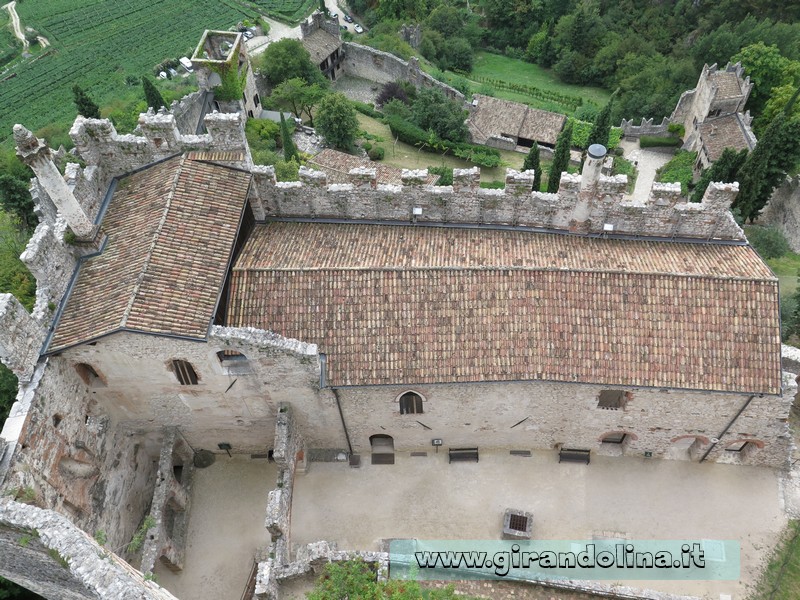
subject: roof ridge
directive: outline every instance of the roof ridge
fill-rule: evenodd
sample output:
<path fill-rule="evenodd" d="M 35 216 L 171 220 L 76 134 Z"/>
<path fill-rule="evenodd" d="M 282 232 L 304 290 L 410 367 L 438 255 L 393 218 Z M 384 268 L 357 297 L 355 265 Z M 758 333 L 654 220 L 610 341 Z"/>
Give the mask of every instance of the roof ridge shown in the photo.
<path fill-rule="evenodd" d="M 139 293 L 153 256 L 153 252 L 158 242 L 163 227 L 171 208 L 177 186 L 179 180 L 185 163 L 188 159 L 185 154 L 180 157 L 180 161 L 172 182 L 165 206 L 158 224 L 154 233 L 148 250 L 147 255 L 135 284 L 121 321 L 120 327 L 125 328 L 130 315 Z"/>
<path fill-rule="evenodd" d="M 409 267 L 405 266 L 391 267 L 362 267 L 358 266 L 342 267 L 248 267 L 236 265 L 231 268 L 231 272 L 312 272 L 329 271 L 352 272 L 449 271 L 510 271 L 592 273 L 603 274 L 628 274 L 633 275 L 712 279 L 731 281 L 745 281 L 769 283 L 779 283 L 777 276 L 770 278 L 751 276 L 747 277 L 743 276 L 700 273 L 679 273 L 659 271 L 626 270 L 616 269 L 598 269 L 555 267 L 493 266 L 431 266 Z"/>

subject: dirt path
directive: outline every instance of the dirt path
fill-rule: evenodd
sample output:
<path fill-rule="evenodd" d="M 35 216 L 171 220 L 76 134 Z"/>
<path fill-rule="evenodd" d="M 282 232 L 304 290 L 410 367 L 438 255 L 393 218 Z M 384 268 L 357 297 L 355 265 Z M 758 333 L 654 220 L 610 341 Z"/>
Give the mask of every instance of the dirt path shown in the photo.
<path fill-rule="evenodd" d="M 4 5 L 2 8 L 7 9 L 10 15 L 15 36 L 22 42 L 24 51 L 27 51 L 29 47 L 29 43 L 26 38 L 21 28 L 20 20 L 15 8 L 16 4 L 16 0 L 15 0 Z"/>

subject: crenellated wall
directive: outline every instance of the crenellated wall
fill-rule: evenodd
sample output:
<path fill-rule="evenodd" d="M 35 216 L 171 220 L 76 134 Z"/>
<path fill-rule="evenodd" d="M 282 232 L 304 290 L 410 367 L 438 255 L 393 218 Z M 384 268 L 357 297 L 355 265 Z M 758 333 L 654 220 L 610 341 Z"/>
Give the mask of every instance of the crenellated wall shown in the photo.
<path fill-rule="evenodd" d="M 402 185 L 377 184 L 376 170 L 364 168 L 350 170 L 349 184 L 328 184 L 325 173 L 301 167 L 298 182 L 276 182 L 273 167 L 254 167 L 251 200 L 256 218 L 317 218 L 512 225 L 576 231 L 576 220 L 584 224 L 585 233 L 610 233 L 622 235 L 736 240 L 745 241 L 744 233 L 730 214 L 729 208 L 738 191 L 738 184 L 712 183 L 701 203 L 687 203 L 674 184 L 655 184 L 649 198 L 643 203 L 622 200 L 628 179 L 624 176 L 599 176 L 597 183 L 581 193 L 583 176 L 563 173 L 558 194 L 532 192 L 533 171 L 507 170 L 505 189 L 484 189 L 479 187 L 480 175 L 477 168 L 454 171 L 453 186 L 428 186 L 423 183 L 428 171 L 402 171 Z M 588 219 L 575 215 L 579 207 L 588 213 Z"/>

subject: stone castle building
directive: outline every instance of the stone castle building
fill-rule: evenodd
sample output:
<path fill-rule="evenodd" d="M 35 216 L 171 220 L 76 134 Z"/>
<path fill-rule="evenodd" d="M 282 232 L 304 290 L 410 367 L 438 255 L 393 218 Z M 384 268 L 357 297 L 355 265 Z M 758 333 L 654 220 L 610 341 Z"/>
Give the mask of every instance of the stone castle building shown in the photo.
<path fill-rule="evenodd" d="M 695 170 L 705 169 L 719 158 L 725 148 L 753 150 L 757 141 L 751 129 L 752 117 L 744 108 L 752 88 L 749 77 L 745 77 L 742 64 L 728 64 L 723 70 L 716 65 L 705 65 L 701 73 L 696 87 L 683 93 L 669 118 L 664 118 L 661 124 L 655 125 L 652 119 L 643 119 L 640 125 L 634 126 L 630 120 L 623 120 L 622 125 L 625 135 L 635 136 L 646 135 L 666 135 L 670 124 L 681 124 L 685 131 L 683 149 L 698 152 Z"/>
<path fill-rule="evenodd" d="M 396 455 L 431 449 L 508 450 L 577 450 L 594 454 L 786 467 L 791 443 L 787 421 L 796 383 L 781 367 L 778 281 L 757 255 L 728 211 L 738 185 L 711 183 L 701 204 L 683 202 L 678 184 L 656 184 L 646 202 L 624 201 L 625 177 L 600 175 L 605 149 L 593 146 L 581 175 L 562 174 L 558 194 L 532 192 L 533 172 L 508 170 L 504 190 L 480 189 L 478 168 L 455 171 L 452 186 L 430 186 L 427 171 L 403 171 L 400 183 L 379 183 L 375 168 L 350 169 L 348 183 L 329 183 L 324 172 L 301 168 L 299 182 L 276 182 L 273 168 L 252 165 L 241 114 L 212 112 L 204 117 L 205 135 L 180 134 L 173 114 L 141 114 L 138 135 L 118 135 L 110 121 L 78 118 L 69 132 L 85 165 L 69 164 L 61 176 L 45 143 L 19 124 L 14 131 L 18 154 L 36 173 L 31 189 L 40 222 L 22 258 L 37 280 L 36 308 L 29 314 L 12 295 L 0 295 L 0 359 L 20 378 L 20 393 L 0 436 L 0 574 L 50 598 L 170 599 L 174 596 L 145 577 L 157 561 L 179 572 L 184 566 L 193 474 L 221 454 L 271 456 L 280 471 L 264 507 L 273 545 L 256 559 L 253 593 L 258 598 L 276 598 L 278 581 L 313 567 L 318 546 L 293 556 L 289 544 L 293 481 L 315 461 L 372 462 L 391 470 Z M 236 40 L 219 39 L 213 31 L 201 44 L 209 57 L 192 57 L 196 68 L 219 56 L 238 57 Z M 142 548 L 118 558 L 91 537 L 102 529 L 109 548 L 126 548 L 141 530 Z M 138 571 L 121 558 L 137 559 Z"/>

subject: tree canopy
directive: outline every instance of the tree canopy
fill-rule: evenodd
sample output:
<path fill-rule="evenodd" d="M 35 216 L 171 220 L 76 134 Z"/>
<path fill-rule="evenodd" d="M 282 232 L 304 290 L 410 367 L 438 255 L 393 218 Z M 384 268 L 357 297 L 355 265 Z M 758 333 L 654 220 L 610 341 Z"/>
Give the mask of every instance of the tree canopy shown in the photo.
<path fill-rule="evenodd" d="M 321 85 L 327 85 L 327 81 L 317 66 L 311 62 L 309 53 L 298 39 L 285 38 L 270 44 L 265 51 L 254 60 L 266 77 L 270 85 L 276 86 L 283 82 L 293 78 L 299 78 L 310 84 L 317 83 Z"/>
<path fill-rule="evenodd" d="M 316 129 L 330 145 L 343 150 L 349 150 L 353 147 L 359 128 L 356 112 L 351 103 L 345 96 L 339 93 L 330 93 L 323 98 L 319 104 L 317 111 L 317 120 Z"/>
<path fill-rule="evenodd" d="M 81 88 L 78 84 L 75 84 L 72 89 L 73 93 L 73 99 L 79 114 L 87 118 L 101 118 L 99 107 L 90 97 L 86 91 Z"/>
<path fill-rule="evenodd" d="M 148 107 L 152 107 L 154 110 L 158 110 L 159 108 L 167 106 L 161 94 L 150 79 L 146 77 L 142 77 L 142 83 L 146 102 Z"/>
<path fill-rule="evenodd" d="M 415 124 L 424 130 L 431 131 L 440 138 L 457 142 L 464 141 L 469 134 L 465 123 L 466 113 L 458 102 L 447 98 L 439 88 L 425 88 L 418 91 L 417 97 L 412 106 L 412 118 Z"/>
<path fill-rule="evenodd" d="M 552 193 L 556 193 L 559 187 L 561 173 L 567 171 L 570 157 L 570 145 L 573 126 L 570 120 L 558 136 L 554 153 L 553 159 L 548 176 L 547 192 Z"/>

